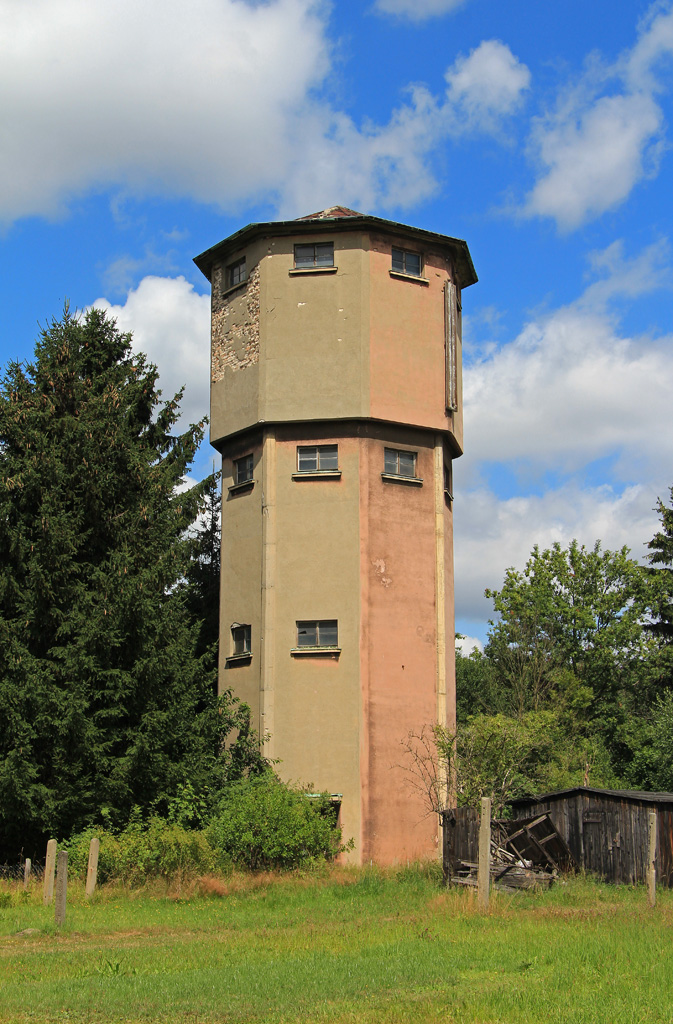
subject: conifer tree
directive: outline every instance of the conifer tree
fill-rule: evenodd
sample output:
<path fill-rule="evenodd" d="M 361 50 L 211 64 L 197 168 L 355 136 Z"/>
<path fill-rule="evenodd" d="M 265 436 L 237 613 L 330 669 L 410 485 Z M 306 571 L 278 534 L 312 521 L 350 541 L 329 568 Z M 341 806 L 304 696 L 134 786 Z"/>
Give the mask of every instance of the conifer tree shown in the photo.
<path fill-rule="evenodd" d="M 673 685 L 673 487 L 670 489 L 671 506 L 667 507 L 660 498 L 657 503 L 657 509 L 661 517 L 661 527 L 648 544 L 649 551 L 650 575 L 655 587 L 656 596 L 653 602 L 652 620 L 646 627 L 658 642 L 656 665 L 660 690 L 670 689 Z"/>
<path fill-rule="evenodd" d="M 221 473 L 215 471 L 204 481 L 201 513 L 190 532 L 190 560 L 186 575 L 186 593 L 187 605 L 193 617 L 201 622 L 197 646 L 198 654 L 206 656 L 213 669 L 217 666 L 217 657 L 219 638 L 219 605 L 221 526 Z"/>
<path fill-rule="evenodd" d="M 164 812 L 186 785 L 198 793 L 226 777 L 222 738 L 240 715 L 230 701 L 216 702 L 212 664 L 197 651 L 200 625 L 186 609 L 191 527 L 209 484 L 178 490 L 204 433 L 200 424 L 174 437 L 181 394 L 162 402 L 154 366 L 131 350 L 130 340 L 105 313 L 94 309 L 80 317 L 68 311 L 42 331 L 30 364 L 10 363 L 0 386 L 0 857 L 38 851 L 47 835 L 61 837 L 97 821 L 123 825 L 136 805 L 146 812 Z"/>
<path fill-rule="evenodd" d="M 661 528 L 647 545 L 651 553 L 648 557 L 653 568 L 653 575 L 659 584 L 659 597 L 656 610 L 656 620 L 649 628 L 668 643 L 673 644 L 673 486 L 670 491 L 671 507 L 666 507 L 660 498 L 657 503 L 657 510 L 661 516 Z"/>

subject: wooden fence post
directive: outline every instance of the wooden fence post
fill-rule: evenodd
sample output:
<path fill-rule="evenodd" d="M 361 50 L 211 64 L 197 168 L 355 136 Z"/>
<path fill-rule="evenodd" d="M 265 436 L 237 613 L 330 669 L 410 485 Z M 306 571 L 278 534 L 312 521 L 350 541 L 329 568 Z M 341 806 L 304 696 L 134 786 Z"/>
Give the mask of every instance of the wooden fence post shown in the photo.
<path fill-rule="evenodd" d="M 47 844 L 46 862 L 45 863 L 43 889 L 43 901 L 44 905 L 49 905 L 52 901 L 54 893 L 54 878 L 56 862 L 56 857 L 57 845 L 56 840 L 50 839 Z"/>
<path fill-rule="evenodd" d="M 484 910 L 488 910 L 489 900 L 490 876 L 490 851 L 491 829 L 491 797 L 481 797 L 481 813 L 479 837 L 478 882 L 478 900 L 480 907 Z"/>
<path fill-rule="evenodd" d="M 68 856 L 67 851 L 63 851 L 58 852 L 57 863 L 56 888 L 55 909 L 55 922 L 56 926 L 60 926 L 65 923 L 66 915 L 67 889 L 67 868 Z"/>
<path fill-rule="evenodd" d="M 91 897 L 96 887 L 97 881 L 97 874 L 99 854 L 99 849 L 100 843 L 99 838 L 95 837 L 91 839 L 89 854 L 87 873 L 85 894 L 87 898 Z"/>
<path fill-rule="evenodd" d="M 31 863 L 32 863 L 30 858 L 26 858 L 24 865 L 24 875 L 23 886 L 26 890 L 28 887 L 31 871 Z"/>
<path fill-rule="evenodd" d="M 657 835 L 657 812 L 654 810 L 649 810 L 648 815 L 648 858 L 647 877 L 648 901 L 650 906 L 654 908 L 656 901 L 656 857 Z"/>

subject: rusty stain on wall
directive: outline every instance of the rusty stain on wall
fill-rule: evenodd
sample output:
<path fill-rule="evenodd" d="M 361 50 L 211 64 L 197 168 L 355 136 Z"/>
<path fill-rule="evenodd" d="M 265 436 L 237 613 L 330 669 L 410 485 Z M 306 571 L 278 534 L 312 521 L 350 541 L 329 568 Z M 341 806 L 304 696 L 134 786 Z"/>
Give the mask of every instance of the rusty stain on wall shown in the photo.
<path fill-rule="evenodd" d="M 221 265 L 213 269 L 212 286 L 212 318 L 211 383 L 216 383 L 224 378 L 226 366 L 236 371 L 257 363 L 259 359 L 260 337 L 260 270 L 258 264 L 250 270 L 245 286 L 228 295 L 222 296 L 222 277 L 223 269 Z"/>

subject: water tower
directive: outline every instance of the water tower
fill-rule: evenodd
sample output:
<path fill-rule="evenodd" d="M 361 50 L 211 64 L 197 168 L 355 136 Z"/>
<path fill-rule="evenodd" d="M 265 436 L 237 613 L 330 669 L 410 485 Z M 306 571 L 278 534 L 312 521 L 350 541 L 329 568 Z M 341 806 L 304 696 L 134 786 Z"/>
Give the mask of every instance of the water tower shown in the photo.
<path fill-rule="evenodd" d="M 298 220 L 247 225 L 194 260 L 212 285 L 211 378 L 211 442 L 221 454 L 223 471 L 222 556 L 219 684 L 250 704 L 253 723 L 283 777 L 331 792 L 339 802 L 345 838 L 355 840 L 352 861 L 390 863 L 436 854 L 439 825 L 406 780 L 403 743 L 408 734 L 437 723 L 455 728 L 452 462 L 462 454 L 461 295 L 477 278 L 465 241 L 335 207 Z"/>

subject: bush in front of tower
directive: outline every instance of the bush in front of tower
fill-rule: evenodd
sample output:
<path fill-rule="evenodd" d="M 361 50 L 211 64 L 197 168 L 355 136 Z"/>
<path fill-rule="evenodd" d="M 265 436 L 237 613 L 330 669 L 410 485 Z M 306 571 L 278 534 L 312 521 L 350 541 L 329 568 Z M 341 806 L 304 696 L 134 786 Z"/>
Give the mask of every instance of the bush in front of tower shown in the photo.
<path fill-rule="evenodd" d="M 210 842 L 218 850 L 229 857 L 237 867 L 253 870 L 297 868 L 322 860 L 331 860 L 344 849 L 341 831 L 336 820 L 336 812 L 328 794 L 310 794 L 305 790 L 283 783 L 273 772 L 269 771 L 262 775 L 245 779 L 229 787 L 208 830 Z"/>

